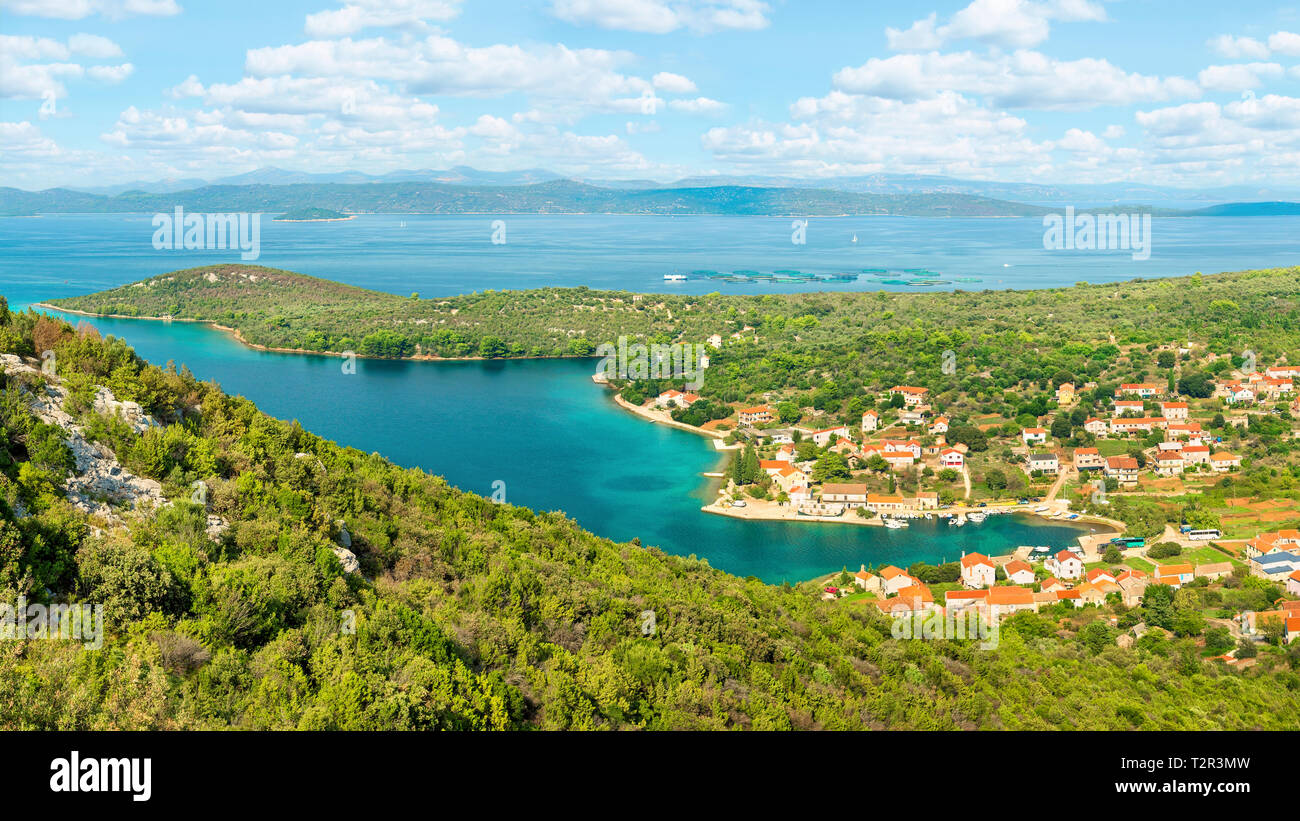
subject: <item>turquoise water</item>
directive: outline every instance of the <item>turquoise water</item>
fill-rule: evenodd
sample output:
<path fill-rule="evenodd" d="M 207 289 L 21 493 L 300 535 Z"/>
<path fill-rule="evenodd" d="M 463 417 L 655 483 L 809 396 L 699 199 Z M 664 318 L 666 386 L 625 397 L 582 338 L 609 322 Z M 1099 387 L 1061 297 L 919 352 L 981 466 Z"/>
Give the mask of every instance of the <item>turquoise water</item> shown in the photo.
<path fill-rule="evenodd" d="M 197 324 L 92 319 L 104 333 L 124 337 L 149 361 L 185 363 L 198 377 L 217 379 L 227 391 L 249 397 L 269 414 L 298 421 L 321 436 L 442 475 L 458 487 L 490 497 L 498 480 L 504 483 L 506 501 L 540 510 L 562 510 L 591 531 L 622 542 L 633 538 L 681 555 L 697 554 L 719 568 L 771 582 L 798 581 L 848 566 L 956 559 L 962 550 L 1001 554 L 1021 544 L 1073 545 L 1082 528 L 1032 523 L 1027 517 L 1002 516 L 956 530 L 938 522 L 917 522 L 904 532 L 852 525 L 740 521 L 702 512 L 698 508 L 712 497 L 704 472 L 715 469 L 722 459 L 709 441 L 694 434 L 646 422 L 617 407 L 608 391 L 591 382 L 591 360 L 426 363 L 359 360 L 356 374 L 343 374 L 339 358 L 256 352 L 237 343 L 230 336 Z"/>
<path fill-rule="evenodd" d="M 360 361 L 356 375 L 343 375 L 339 359 L 253 351 L 200 324 L 94 319 L 103 332 L 121 336 L 156 364 L 174 360 L 281 418 L 294 419 L 321 436 L 439 474 L 463 489 L 490 496 L 495 481 L 504 481 L 507 501 L 542 510 L 562 510 L 595 533 L 622 541 L 635 537 L 672 553 L 700 555 L 719 568 L 772 582 L 804 580 L 848 565 L 953 560 L 964 550 L 999 555 L 1021 544 L 1073 545 L 1082 528 L 1005 515 L 959 529 L 922 521 L 901 532 L 853 525 L 740 521 L 699 512 L 711 492 L 702 473 L 718 468 L 720 459 L 708 439 L 647 423 L 623 411 L 590 378 L 590 361 L 435 363 Z M 877 283 L 729 284 L 710 281 L 666 285 L 662 273 L 675 270 L 798 270 L 817 274 L 876 267 L 929 269 L 944 277 L 981 277 L 983 282 L 960 287 L 1023 288 L 1295 264 L 1300 257 L 1300 218 L 1196 218 L 1156 220 L 1152 260 L 1134 263 L 1126 253 L 1055 253 L 1042 250 L 1040 220 L 853 218 L 810 221 L 807 246 L 791 246 L 788 219 L 701 217 L 507 217 L 507 245 L 490 245 L 491 217 L 375 216 L 337 223 L 263 223 L 261 263 L 402 294 L 419 291 L 424 297 L 496 288 L 578 285 L 646 291 L 671 290 L 753 292 L 882 288 Z M 14 305 L 99 290 L 184 267 L 239 260 L 237 253 L 154 251 L 149 217 L 138 215 L 67 215 L 29 219 L 0 218 L 0 292 Z"/>

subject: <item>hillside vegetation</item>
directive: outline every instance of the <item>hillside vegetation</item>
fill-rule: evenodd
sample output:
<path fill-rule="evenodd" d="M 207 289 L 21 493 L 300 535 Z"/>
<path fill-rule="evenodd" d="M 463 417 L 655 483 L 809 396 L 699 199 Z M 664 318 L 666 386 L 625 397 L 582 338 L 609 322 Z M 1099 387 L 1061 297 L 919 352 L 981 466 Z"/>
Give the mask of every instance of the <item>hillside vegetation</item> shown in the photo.
<path fill-rule="evenodd" d="M 102 651 L 52 640 L 5 641 L 0 658 L 0 727 L 7 729 L 282 728 L 287 729 L 576 728 L 933 729 L 988 728 L 1296 729 L 1300 712 L 1300 657 L 1275 650 L 1241 672 L 1202 660 L 1192 639 L 1150 635 L 1131 648 L 1120 648 L 1098 608 L 1019 615 L 1005 623 L 997 650 L 982 650 L 973 642 L 896 640 L 876 610 L 820 601 L 816 590 L 770 586 L 634 543 L 616 543 L 590 535 L 562 515 L 497 504 L 449 487 L 443 480 L 321 439 L 187 374 L 143 363 L 122 342 L 32 314 L 11 314 L 0 299 L 0 354 L 8 355 L 0 381 L 0 601 L 103 603 L 108 637 Z M 103 445 L 128 473 L 157 480 L 170 505 L 138 512 L 121 503 L 110 521 L 70 502 L 63 489 L 78 465 L 67 447 L 75 434 Z M 96 409 L 97 385 L 164 422 L 138 429 Z M 57 376 L 37 372 L 37 351 L 56 352 Z M 328 305 L 353 293 L 338 286 L 316 292 Z M 345 542 L 360 564 L 348 573 L 339 559 Z M 203 505 L 189 501 L 196 480 L 209 488 Z M 645 611 L 655 612 L 655 631 L 644 632 Z"/>

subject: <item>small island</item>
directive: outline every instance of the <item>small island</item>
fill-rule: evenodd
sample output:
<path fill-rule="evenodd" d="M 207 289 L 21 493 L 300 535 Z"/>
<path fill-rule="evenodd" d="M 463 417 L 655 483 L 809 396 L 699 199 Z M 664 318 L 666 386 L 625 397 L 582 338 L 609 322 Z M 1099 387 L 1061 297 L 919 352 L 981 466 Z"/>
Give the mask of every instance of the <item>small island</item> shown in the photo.
<path fill-rule="evenodd" d="M 356 215 L 351 215 L 324 208 L 309 207 L 292 210 L 273 218 L 276 222 L 315 222 L 342 221 L 354 219 Z"/>

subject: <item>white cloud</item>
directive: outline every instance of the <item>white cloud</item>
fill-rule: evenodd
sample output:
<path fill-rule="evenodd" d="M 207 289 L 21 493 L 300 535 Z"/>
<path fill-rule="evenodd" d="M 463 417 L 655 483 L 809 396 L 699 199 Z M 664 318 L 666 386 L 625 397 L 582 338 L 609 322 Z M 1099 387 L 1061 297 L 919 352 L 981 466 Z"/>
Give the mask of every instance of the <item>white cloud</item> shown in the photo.
<path fill-rule="evenodd" d="M 1238 92 L 1256 88 L 1263 84 L 1265 77 L 1273 78 L 1283 76 L 1284 70 L 1282 66 L 1276 63 L 1256 63 L 1210 66 L 1198 74 L 1198 83 L 1207 90 Z"/>
<path fill-rule="evenodd" d="M 1209 47 L 1223 56 L 1232 59 L 1263 59 L 1270 56 L 1270 49 L 1266 44 L 1253 38 L 1242 36 L 1235 36 L 1224 34 L 1211 39 L 1208 43 Z"/>
<path fill-rule="evenodd" d="M 939 49 L 943 43 L 943 37 L 939 35 L 936 29 L 937 25 L 937 13 L 931 13 L 928 17 L 914 22 L 907 30 L 901 30 L 890 27 L 886 28 L 886 34 L 888 45 L 891 50 L 906 51 L 917 51 Z"/>
<path fill-rule="evenodd" d="M 412 27 L 423 28 L 427 20 L 443 21 L 452 19 L 460 13 L 461 0 L 347 0 L 341 8 L 308 15 L 305 24 L 306 33 L 313 37 L 329 38 L 350 35 L 366 28 L 379 27 Z"/>
<path fill-rule="evenodd" d="M 1127 105 L 1136 102 L 1199 96 L 1200 88 L 1182 77 L 1163 78 L 1126 72 L 1105 60 L 1090 58 L 1063 62 L 1033 51 L 1018 51 L 1011 54 L 982 56 L 970 52 L 896 55 L 888 58 L 872 58 L 860 67 L 842 69 L 834 75 L 834 85 L 844 91 L 906 101 L 918 100 L 951 91 L 981 95 L 996 107 L 1051 109 L 1084 109 L 1105 105 Z"/>
<path fill-rule="evenodd" d="M 123 81 L 133 73 L 134 67 L 130 62 L 115 66 L 92 66 L 87 71 L 88 76 L 98 81 L 115 84 Z"/>
<path fill-rule="evenodd" d="M 595 49 L 571 49 L 562 45 L 468 47 L 440 34 L 420 40 L 390 41 L 384 38 L 331 40 L 249 50 L 245 69 L 256 78 L 285 75 L 381 80 L 398 83 L 412 94 L 497 97 L 519 92 L 542 98 L 559 105 L 606 111 L 626 111 L 641 104 L 627 100 L 653 94 L 651 81 L 620 73 L 617 69 L 633 60 L 632 54 Z"/>
<path fill-rule="evenodd" d="M 80 33 L 71 36 L 68 41 L 68 48 L 71 53 L 93 58 L 109 58 L 122 56 L 123 52 L 119 45 L 105 37 L 90 34 Z"/>
<path fill-rule="evenodd" d="M 1005 48 L 1026 48 L 1038 45 L 1048 39 L 1052 21 L 1069 22 L 1102 22 L 1108 20 L 1104 7 L 1092 0 L 976 0 L 957 12 L 946 24 L 938 26 L 936 13 L 915 22 L 905 32 L 892 28 L 885 29 L 890 49 L 906 51 L 938 49 L 946 42 L 956 40 L 974 40 L 993 46 Z"/>
<path fill-rule="evenodd" d="M 578 25 L 595 25 L 602 28 L 661 34 L 685 28 L 700 33 L 726 29 L 757 30 L 769 26 L 769 4 L 760 0 L 552 0 L 552 13 L 561 20 Z"/>
<path fill-rule="evenodd" d="M 1271 35 L 1268 40 L 1268 46 L 1273 52 L 1289 56 L 1300 57 L 1300 34 L 1289 32 L 1278 32 Z"/>
<path fill-rule="evenodd" d="M 659 72 L 653 76 L 652 81 L 654 88 L 665 93 L 676 94 L 690 93 L 697 90 L 696 84 L 685 76 L 667 72 Z"/>
<path fill-rule="evenodd" d="M 725 103 L 705 97 L 698 97 L 694 99 L 676 99 L 669 102 L 669 109 L 690 113 L 715 114 L 725 111 L 728 107 Z"/>
<path fill-rule="evenodd" d="M 173 0 L 0 0 L 0 7 L 14 14 L 66 20 L 80 20 L 97 14 L 114 20 L 132 16 L 172 16 L 181 13 L 181 7 Z"/>

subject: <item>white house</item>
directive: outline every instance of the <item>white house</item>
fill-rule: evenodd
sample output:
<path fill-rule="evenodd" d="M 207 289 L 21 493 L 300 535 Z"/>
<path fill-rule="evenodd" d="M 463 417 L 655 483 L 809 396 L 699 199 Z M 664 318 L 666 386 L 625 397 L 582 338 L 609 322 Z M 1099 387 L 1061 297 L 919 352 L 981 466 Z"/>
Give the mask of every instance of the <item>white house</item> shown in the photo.
<path fill-rule="evenodd" d="M 1048 433 L 1047 429 L 1039 428 L 1027 428 L 1022 430 L 1022 439 L 1026 445 L 1041 444 L 1046 441 Z"/>
<path fill-rule="evenodd" d="M 849 438 L 849 430 L 847 426 L 841 426 L 815 431 L 812 437 L 815 444 L 819 447 L 825 447 L 833 437 L 837 436 L 845 439 Z"/>
<path fill-rule="evenodd" d="M 861 429 L 864 432 L 871 432 L 877 430 L 879 425 L 879 414 L 873 410 L 868 410 L 862 414 Z"/>
<path fill-rule="evenodd" d="M 1044 563 L 1045 568 L 1055 577 L 1061 579 L 1076 579 L 1081 577 L 1083 573 L 1083 562 L 1077 555 L 1068 550 L 1061 550 Z"/>
<path fill-rule="evenodd" d="M 941 467 L 946 468 L 954 468 L 960 470 L 964 468 L 964 455 L 959 451 L 953 448 L 949 448 L 941 451 L 939 459 Z"/>
<path fill-rule="evenodd" d="M 1014 584 L 1021 585 L 1031 585 L 1035 580 L 1035 575 L 1031 565 L 1024 561 L 1018 560 L 1014 560 L 1006 563 L 1003 567 L 1004 572 L 1008 581 Z"/>
<path fill-rule="evenodd" d="M 995 583 L 996 567 L 990 558 L 980 553 L 963 554 L 961 561 L 961 576 L 963 584 L 967 587 L 974 588 L 992 587 Z"/>

